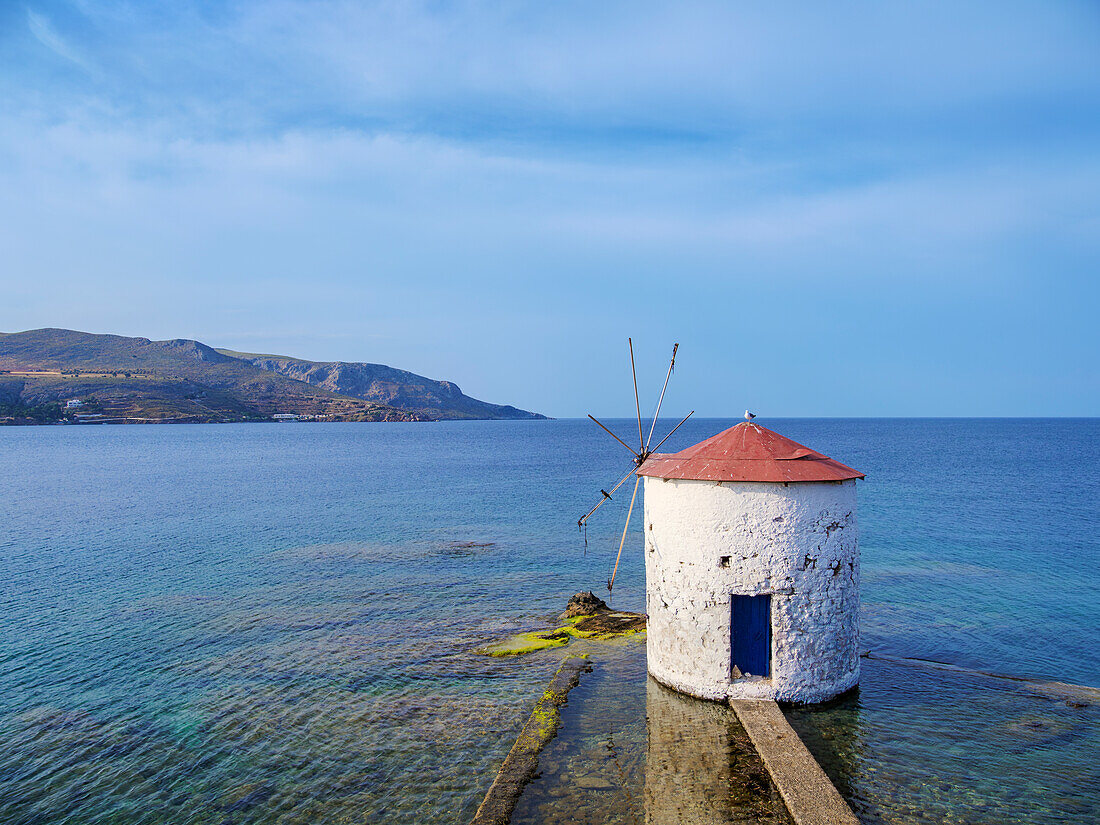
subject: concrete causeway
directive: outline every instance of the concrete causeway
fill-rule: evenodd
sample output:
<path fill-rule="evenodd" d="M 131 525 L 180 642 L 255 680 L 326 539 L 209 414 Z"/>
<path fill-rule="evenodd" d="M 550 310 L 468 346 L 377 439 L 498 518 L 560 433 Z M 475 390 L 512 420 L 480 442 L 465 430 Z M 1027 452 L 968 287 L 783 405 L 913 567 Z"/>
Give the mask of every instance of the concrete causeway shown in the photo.
<path fill-rule="evenodd" d="M 767 700 L 728 700 L 765 765 L 781 795 L 791 817 L 799 825 L 859 825 L 858 819 L 785 718 L 777 703 Z"/>
<path fill-rule="evenodd" d="M 776 787 L 790 816 L 796 825 L 859 825 L 859 820 L 790 725 L 776 702 L 765 699 L 728 699 L 728 704 L 735 714 Z M 536 703 L 530 716 L 506 758 L 472 821 L 472 825 L 508 825 L 519 798 L 538 770 L 540 753 L 557 732 L 560 722 L 560 707 L 565 704 L 569 692 L 578 684 L 582 674 L 593 667 L 586 657 L 571 656 L 565 659 Z"/>
<path fill-rule="evenodd" d="M 472 825 L 508 825 L 519 797 L 536 772 L 541 751 L 555 734 L 560 723 L 560 706 L 565 703 L 569 691 L 579 683 L 581 673 L 592 668 L 587 658 L 569 657 L 562 664 L 537 702 L 528 720 L 506 758 L 472 821 Z"/>

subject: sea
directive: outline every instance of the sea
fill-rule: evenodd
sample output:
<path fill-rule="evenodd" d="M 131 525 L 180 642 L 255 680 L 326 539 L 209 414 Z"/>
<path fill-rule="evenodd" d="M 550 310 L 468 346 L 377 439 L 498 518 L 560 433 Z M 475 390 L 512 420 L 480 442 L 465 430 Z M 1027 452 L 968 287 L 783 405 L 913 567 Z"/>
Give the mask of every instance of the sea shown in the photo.
<path fill-rule="evenodd" d="M 538 695 L 565 655 L 560 649 L 503 659 L 478 650 L 516 632 L 550 627 L 573 592 L 605 594 L 630 498 L 628 482 L 580 531 L 576 521 L 630 468 L 631 454 L 587 420 L 315 424 L 0 427 L 0 822 L 16 825 L 75 823 L 462 823 L 469 822 Z M 762 424 L 867 473 L 858 490 L 861 545 L 863 678 L 859 690 L 823 707 L 788 709 L 788 718 L 864 822 L 1099 822 L 1100 798 L 1100 419 L 760 419 Z M 646 680 L 643 643 L 624 641 L 592 654 L 594 668 L 564 708 L 562 730 L 546 759 L 578 771 L 587 751 L 606 754 L 623 778 L 552 787 L 565 774 L 546 768 L 517 809 L 518 821 L 656 821 L 668 782 L 661 742 L 701 742 L 719 707 L 679 697 Z M 644 609 L 641 520 L 634 514 L 611 604 L 626 611 Z M 662 449 L 679 450 L 737 422 L 691 418 Z M 731 783 L 750 770 L 722 750 L 718 772 L 700 763 L 699 781 Z M 626 438 L 636 423 L 610 422 Z"/>

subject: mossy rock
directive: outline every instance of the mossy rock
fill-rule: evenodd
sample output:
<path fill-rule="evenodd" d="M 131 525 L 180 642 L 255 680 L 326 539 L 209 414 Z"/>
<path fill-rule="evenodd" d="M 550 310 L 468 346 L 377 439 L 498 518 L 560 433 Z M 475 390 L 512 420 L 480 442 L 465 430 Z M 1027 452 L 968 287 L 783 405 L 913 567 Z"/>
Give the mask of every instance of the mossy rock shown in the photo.
<path fill-rule="evenodd" d="M 595 596 L 592 592 L 580 592 L 571 597 L 564 612 L 561 617 L 563 621 L 573 618 L 592 615 L 601 612 L 609 612 L 610 608 L 603 600 Z"/>
<path fill-rule="evenodd" d="M 633 635 L 644 630 L 646 625 L 646 618 L 643 614 L 607 612 L 567 619 L 565 625 L 550 630 L 521 633 L 476 651 L 483 654 L 498 657 L 521 655 L 550 648 L 562 647 L 568 644 L 571 638 L 602 639 Z"/>
<path fill-rule="evenodd" d="M 478 650 L 476 652 L 495 657 L 501 657 L 521 655 L 545 649 L 564 646 L 568 644 L 570 635 L 559 630 L 554 630 L 543 632 L 528 632 L 515 635 L 502 641 Z"/>

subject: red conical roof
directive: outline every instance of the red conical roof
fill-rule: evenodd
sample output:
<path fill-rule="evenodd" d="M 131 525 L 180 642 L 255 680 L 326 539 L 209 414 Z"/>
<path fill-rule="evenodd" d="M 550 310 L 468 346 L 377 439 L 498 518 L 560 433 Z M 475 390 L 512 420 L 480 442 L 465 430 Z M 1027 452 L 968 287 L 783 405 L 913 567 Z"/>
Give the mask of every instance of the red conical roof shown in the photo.
<path fill-rule="evenodd" d="M 695 445 L 673 454 L 652 454 L 639 468 L 637 475 L 657 478 L 752 482 L 810 482 L 835 481 L 864 478 L 862 473 L 757 424 L 745 421 Z"/>

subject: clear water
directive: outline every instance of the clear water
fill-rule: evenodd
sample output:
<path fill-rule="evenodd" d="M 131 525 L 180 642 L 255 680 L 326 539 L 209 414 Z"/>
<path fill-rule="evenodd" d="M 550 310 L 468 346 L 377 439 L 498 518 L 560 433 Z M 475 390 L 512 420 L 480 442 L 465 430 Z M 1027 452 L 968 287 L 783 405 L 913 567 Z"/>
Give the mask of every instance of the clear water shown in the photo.
<path fill-rule="evenodd" d="M 922 822 L 966 825 L 999 825 L 1003 823 L 1100 823 L 1100 691 L 1067 690 L 1058 686 L 1023 683 L 872 659 L 864 661 L 859 691 L 823 708 L 789 710 L 787 715 L 794 728 L 853 807 L 864 825 Z"/>
<path fill-rule="evenodd" d="M 777 789 L 732 710 L 723 704 L 699 701 L 667 689 L 647 676 L 643 637 L 611 641 L 578 643 L 576 652 L 587 655 L 594 668 L 569 695 L 557 734 L 540 755 L 538 776 L 525 789 L 512 816 L 511 825 L 715 825 L 750 822 L 760 825 L 792 825 Z"/>
<path fill-rule="evenodd" d="M 868 658 L 863 667 L 861 689 L 825 706 L 786 709 L 789 721 L 866 825 L 894 823 L 1088 823 L 1100 821 L 1100 690 L 1047 683 L 1008 680 L 971 672 L 952 672 L 924 664 Z M 570 695 L 559 733 L 542 754 L 537 778 L 523 791 L 512 825 L 583 823 L 587 825 L 711 825 L 736 822 L 789 823 L 780 798 L 735 716 L 725 705 L 691 699 L 646 679 L 644 646 L 610 648 L 593 642 L 590 656 L 596 667 Z"/>
<path fill-rule="evenodd" d="M 589 528 L 587 556 L 575 520 L 628 466 L 626 451 L 586 421 L 460 423 L 7 428 L 0 430 L 0 737 L 0 821 L 16 823 L 295 822 L 462 822 L 469 819 L 561 652 L 498 661 L 471 652 L 493 638 L 546 623 L 578 589 L 600 590 L 607 577 L 629 495 L 617 495 Z M 1100 422 L 1091 420 L 795 420 L 764 422 L 869 474 L 860 490 L 865 648 L 885 654 L 921 657 L 980 669 L 1100 686 L 1100 578 L 1097 571 Z M 857 702 L 799 720 L 800 730 L 864 814 L 886 821 L 962 821 L 985 800 L 1002 812 L 1003 788 L 1020 793 L 1031 821 L 1087 821 L 1097 810 L 1096 709 L 1045 700 L 1038 720 L 1013 703 L 991 701 L 965 677 L 868 661 Z M 637 530 L 616 582 L 615 606 L 641 610 L 645 583 Z M 732 422 L 692 420 L 666 446 L 675 449 L 715 433 Z M 976 735 L 995 728 L 1016 737 L 1011 759 L 998 753 L 1004 740 Z M 967 736 L 977 744 L 967 755 L 957 751 Z M 1052 779 L 1059 763 L 1071 780 Z"/>

